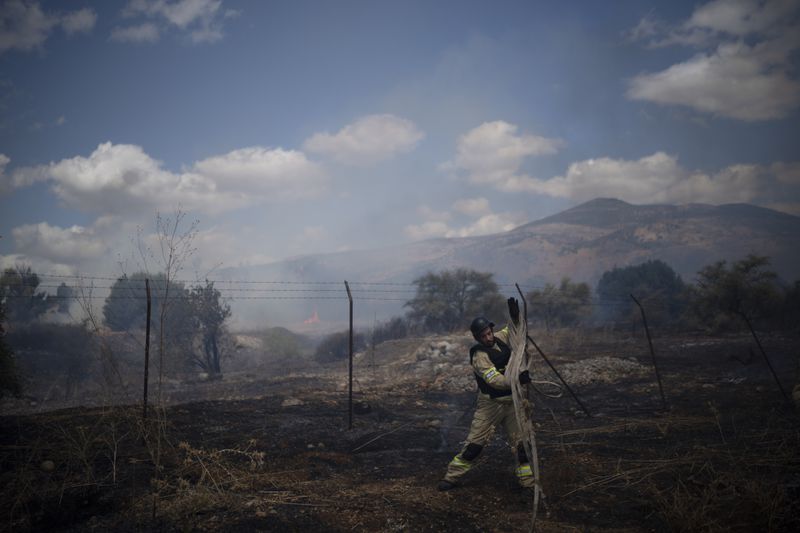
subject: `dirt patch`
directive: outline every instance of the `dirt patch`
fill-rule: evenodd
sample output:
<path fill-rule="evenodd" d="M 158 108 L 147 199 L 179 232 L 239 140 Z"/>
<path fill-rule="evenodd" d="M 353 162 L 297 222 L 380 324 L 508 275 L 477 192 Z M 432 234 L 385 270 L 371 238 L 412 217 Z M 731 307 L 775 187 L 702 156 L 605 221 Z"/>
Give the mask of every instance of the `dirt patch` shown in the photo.
<path fill-rule="evenodd" d="M 573 363 L 566 364 L 560 372 L 565 381 L 570 385 L 581 386 L 596 383 L 613 383 L 627 378 L 640 377 L 651 371 L 647 368 L 633 359 L 625 359 L 605 356 L 586 359 Z"/>

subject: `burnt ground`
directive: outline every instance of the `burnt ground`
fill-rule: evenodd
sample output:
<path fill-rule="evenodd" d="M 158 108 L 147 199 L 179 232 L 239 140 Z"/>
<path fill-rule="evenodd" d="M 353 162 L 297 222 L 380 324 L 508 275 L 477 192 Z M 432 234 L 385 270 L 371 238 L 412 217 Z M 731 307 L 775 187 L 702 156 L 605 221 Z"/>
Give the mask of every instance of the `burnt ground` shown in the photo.
<path fill-rule="evenodd" d="M 476 393 L 436 377 L 414 375 L 408 353 L 412 341 L 388 346 L 357 365 L 354 424 L 348 429 L 347 369 L 343 364 L 294 370 L 286 376 L 227 376 L 223 381 L 191 384 L 193 394 L 215 399 L 178 404 L 186 398 L 173 394 L 173 402 L 141 423 L 141 407 L 81 408 L 0 417 L 0 529 L 64 531 L 182 531 L 205 530 L 260 531 L 526 531 L 531 523 L 531 495 L 514 487 L 511 454 L 501 435 L 496 435 L 462 486 L 442 494 L 434 488 L 467 432 Z M 644 372 L 609 376 L 573 387 L 593 415 L 587 418 L 567 394 L 557 399 L 533 392 L 544 501 L 538 513 L 538 531 L 800 531 L 800 420 L 797 409 L 785 402 L 763 359 L 748 337 L 707 338 L 703 337 L 660 338 L 655 341 L 668 409 L 663 409 L 645 339 L 601 336 L 542 338 L 539 344 L 559 367 L 601 355 L 641 364 Z M 766 336 L 762 341 L 788 395 L 795 381 L 799 345 L 797 337 Z M 536 377 L 554 379 L 537 358 Z"/>

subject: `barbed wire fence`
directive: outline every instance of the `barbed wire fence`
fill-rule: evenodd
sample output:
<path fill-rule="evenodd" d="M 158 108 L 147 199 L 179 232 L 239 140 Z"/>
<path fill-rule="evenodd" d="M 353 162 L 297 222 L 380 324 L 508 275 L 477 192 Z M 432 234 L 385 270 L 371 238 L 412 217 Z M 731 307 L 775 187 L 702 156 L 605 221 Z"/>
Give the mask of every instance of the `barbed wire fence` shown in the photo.
<path fill-rule="evenodd" d="M 414 282 L 400 281 L 263 280 L 243 280 L 218 278 L 198 280 L 173 280 L 169 282 L 188 287 L 211 283 L 225 302 L 246 301 L 300 301 L 312 303 L 341 302 L 341 316 L 345 316 L 345 301 L 358 309 L 359 302 L 409 302 L 417 294 L 418 284 Z M 41 283 L 8 283 L 6 286 L 29 290 L 6 293 L 5 298 L 39 298 L 58 301 L 71 299 L 82 302 L 82 308 L 98 300 L 106 301 L 120 299 L 141 301 L 144 310 L 147 298 L 145 286 L 149 283 L 152 291 L 157 292 L 164 280 L 122 276 L 108 276 L 83 274 L 67 275 L 53 273 L 37 275 Z M 662 298 L 650 298 L 632 301 L 629 294 L 618 298 L 602 298 L 592 295 L 589 299 L 572 303 L 572 307 L 582 311 L 590 320 L 593 328 L 620 328 L 620 319 L 608 318 L 608 308 L 629 309 L 623 322 L 636 327 L 636 307 L 646 306 L 649 312 L 667 311 L 670 305 Z M 351 344 L 349 352 L 350 376 L 349 381 L 350 425 L 352 425 L 353 349 L 352 343 L 353 325 L 351 320 L 350 325 Z M 128 328 L 120 332 L 141 349 L 145 350 L 146 340 L 141 338 L 141 331 Z M 519 284 L 519 290 L 529 293 L 554 287 L 548 284 Z M 516 288 L 515 283 L 496 283 L 500 292 L 512 294 Z M 657 365 L 655 353 L 645 319 L 644 329 L 647 333 L 653 364 Z M 663 407 L 666 403 L 660 377 L 656 369 Z M 124 291 L 110 292 L 120 281 L 124 281 Z M 173 299 L 190 298 L 188 291 L 169 297 Z M 374 355 L 368 363 L 374 373 L 376 366 Z M 372 323 L 373 331 L 380 322 L 374 317 Z"/>
<path fill-rule="evenodd" d="M 191 286 L 201 283 L 212 283 L 226 300 L 348 300 L 347 292 L 343 281 L 239 280 L 206 278 L 201 280 L 169 280 L 174 285 Z M 29 283 L 7 283 L 6 286 L 57 290 L 64 287 L 74 291 L 83 288 L 101 291 L 111 290 L 116 282 L 124 281 L 128 295 L 113 295 L 91 294 L 84 297 L 93 300 L 122 299 L 145 299 L 145 278 L 74 275 L 40 274 L 39 279 L 62 281 L 57 285 L 52 281 L 33 285 Z M 395 301 L 407 302 L 416 294 L 418 285 L 413 282 L 383 282 L 349 281 L 354 300 Z M 629 296 L 616 298 L 602 298 L 592 297 L 590 301 L 575 303 L 576 307 L 608 307 L 631 303 Z M 525 293 L 548 288 L 548 285 L 534 284 L 518 284 Z M 74 294 L 64 295 L 48 293 L 42 298 L 51 299 L 75 299 Z M 515 283 L 497 283 L 498 288 L 513 295 Z M 31 294 L 6 294 L 7 298 L 31 298 Z M 162 280 L 150 278 L 156 288 Z M 68 285 L 66 280 L 74 280 Z M 142 292 L 133 292 L 136 288 Z"/>

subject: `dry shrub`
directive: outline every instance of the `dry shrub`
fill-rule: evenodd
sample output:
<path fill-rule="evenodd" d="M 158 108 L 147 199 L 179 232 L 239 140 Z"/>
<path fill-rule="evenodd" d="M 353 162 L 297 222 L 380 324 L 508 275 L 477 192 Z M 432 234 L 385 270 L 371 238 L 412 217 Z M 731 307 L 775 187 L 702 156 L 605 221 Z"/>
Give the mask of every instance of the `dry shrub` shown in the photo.
<path fill-rule="evenodd" d="M 779 531 L 790 530 L 790 522 L 797 519 L 791 516 L 793 508 L 784 487 L 772 480 L 747 478 L 739 474 L 723 473 L 701 483 L 690 476 L 678 479 L 672 488 L 666 490 L 657 488 L 654 483 L 649 485 L 646 492 L 651 496 L 659 515 L 673 531 L 713 532 L 729 531 L 732 524 L 736 524 L 744 531 Z"/>
<path fill-rule="evenodd" d="M 189 529 L 196 527 L 199 513 L 222 509 L 231 510 L 245 506 L 247 497 L 260 482 L 265 458 L 264 452 L 254 451 L 256 440 L 251 440 L 243 447 L 207 450 L 195 447 L 186 442 L 181 442 L 173 451 L 177 453 L 177 468 L 171 469 L 169 474 L 151 480 L 152 494 L 139 498 L 133 509 L 138 516 L 145 516 L 157 513 L 160 518 Z"/>
<path fill-rule="evenodd" d="M 0 479 L 0 501 L 9 503 L 8 513 L 3 518 L 12 529 L 37 528 L 37 523 L 61 517 L 69 521 L 75 505 L 118 485 L 121 450 L 134 444 L 138 434 L 132 420 L 133 415 L 131 409 L 107 409 L 79 419 L 73 414 L 52 413 L 38 430 L 40 434 L 32 444 L 24 449 L 13 447 L 3 455 Z"/>
<path fill-rule="evenodd" d="M 254 472 L 261 470 L 264 465 L 265 452 L 250 451 L 257 441 L 250 439 L 244 449 L 234 448 L 207 450 L 192 447 L 188 442 L 182 442 L 178 445 L 178 449 L 183 455 L 182 467 L 179 471 L 179 475 L 183 478 L 196 480 L 194 484 L 198 486 L 212 486 L 219 493 L 226 489 L 234 489 L 247 488 Z"/>

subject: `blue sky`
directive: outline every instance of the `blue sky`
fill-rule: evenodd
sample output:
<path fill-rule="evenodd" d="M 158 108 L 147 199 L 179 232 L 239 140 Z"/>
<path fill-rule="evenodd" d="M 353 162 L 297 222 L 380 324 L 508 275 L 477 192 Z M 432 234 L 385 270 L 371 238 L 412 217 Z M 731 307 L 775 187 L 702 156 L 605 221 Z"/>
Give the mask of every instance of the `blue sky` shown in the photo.
<path fill-rule="evenodd" d="M 800 215 L 800 159 L 798 155 L 800 4 L 792 0 L 736 0 L 704 2 L 597 1 L 259 1 L 203 0 L 59 1 L 1 0 L 0 19 L 0 267 L 26 263 L 41 273 L 112 275 L 138 270 L 132 238 L 152 243 L 156 212 L 171 213 L 179 206 L 199 222 L 193 268 L 201 274 L 220 267 L 259 264 L 301 254 L 389 246 L 432 237 L 487 234 L 506 230 L 599 196 L 616 197 L 633 203 L 746 202 Z"/>

